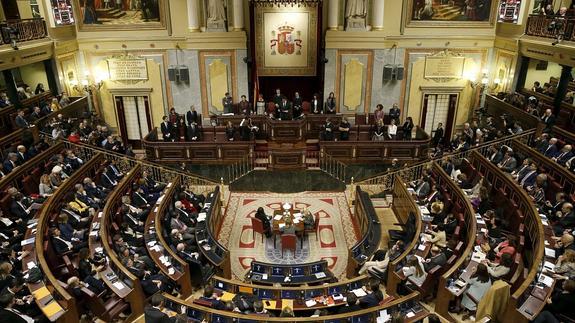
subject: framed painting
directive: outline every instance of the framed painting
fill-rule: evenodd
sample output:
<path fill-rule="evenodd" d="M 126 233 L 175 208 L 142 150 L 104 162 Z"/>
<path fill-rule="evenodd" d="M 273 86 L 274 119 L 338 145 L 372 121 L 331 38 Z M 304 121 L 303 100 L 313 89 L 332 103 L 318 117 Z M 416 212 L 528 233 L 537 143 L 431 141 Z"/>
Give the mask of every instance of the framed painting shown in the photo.
<path fill-rule="evenodd" d="M 496 15 L 498 0 L 408 0 L 404 2 L 404 20 L 407 27 L 431 27 L 435 26 L 440 27 L 490 27 L 494 25 L 496 19 Z"/>
<path fill-rule="evenodd" d="M 168 9 L 168 0 L 73 0 L 80 31 L 124 30 L 159 29 L 167 29 L 167 24 L 166 20 Z"/>
<path fill-rule="evenodd" d="M 315 76 L 317 59 L 317 24 L 318 8 L 314 5 L 305 5 L 301 6 L 255 6 L 256 59 L 258 76 Z"/>

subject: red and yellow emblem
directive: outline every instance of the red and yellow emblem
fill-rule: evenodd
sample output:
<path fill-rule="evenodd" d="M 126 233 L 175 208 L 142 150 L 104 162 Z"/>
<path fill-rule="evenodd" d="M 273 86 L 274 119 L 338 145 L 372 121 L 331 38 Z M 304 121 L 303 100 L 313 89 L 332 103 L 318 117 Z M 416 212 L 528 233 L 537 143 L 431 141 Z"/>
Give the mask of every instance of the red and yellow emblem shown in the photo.
<path fill-rule="evenodd" d="M 271 55 L 276 55 L 276 47 L 277 51 L 280 55 L 292 55 L 295 51 L 296 55 L 301 55 L 302 40 L 298 38 L 300 34 L 300 31 L 295 31 L 296 36 L 294 33 L 295 28 L 287 24 L 287 21 L 284 25 L 279 27 L 276 35 L 276 31 L 272 31 L 272 36 L 277 38 L 270 40 L 270 49 L 272 50 Z"/>

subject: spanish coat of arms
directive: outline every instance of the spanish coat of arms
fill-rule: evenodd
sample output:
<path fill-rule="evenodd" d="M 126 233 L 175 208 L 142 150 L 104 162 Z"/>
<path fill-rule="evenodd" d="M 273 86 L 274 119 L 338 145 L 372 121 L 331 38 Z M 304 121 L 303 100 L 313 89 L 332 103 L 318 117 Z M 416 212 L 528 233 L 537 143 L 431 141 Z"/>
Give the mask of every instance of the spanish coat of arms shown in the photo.
<path fill-rule="evenodd" d="M 276 55 L 276 51 L 281 55 L 291 55 L 295 52 L 296 55 L 301 55 L 302 41 L 303 40 L 299 39 L 301 32 L 299 31 L 295 31 L 296 36 L 294 33 L 295 28 L 287 24 L 287 21 L 285 24 L 277 28 L 277 32 L 273 30 L 271 33 L 273 38 L 270 42 L 271 55 Z"/>

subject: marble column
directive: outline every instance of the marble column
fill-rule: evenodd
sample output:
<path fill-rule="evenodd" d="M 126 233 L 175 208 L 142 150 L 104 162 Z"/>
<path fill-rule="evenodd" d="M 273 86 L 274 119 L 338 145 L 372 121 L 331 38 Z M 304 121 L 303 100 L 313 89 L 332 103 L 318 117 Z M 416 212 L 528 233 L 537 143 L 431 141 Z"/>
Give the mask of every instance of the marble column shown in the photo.
<path fill-rule="evenodd" d="M 339 0 L 329 0 L 328 7 L 328 29 L 331 30 L 338 30 L 339 22 Z"/>
<path fill-rule="evenodd" d="M 187 0 L 188 14 L 188 27 L 190 32 L 199 32 L 200 30 L 200 5 L 199 0 Z"/>
<path fill-rule="evenodd" d="M 243 0 L 233 0 L 233 29 L 236 31 L 240 31 L 244 30 L 244 15 Z"/>
<path fill-rule="evenodd" d="M 384 14 L 384 0 L 373 0 L 372 15 L 371 14 L 372 26 L 372 31 L 379 31 L 383 30 Z"/>

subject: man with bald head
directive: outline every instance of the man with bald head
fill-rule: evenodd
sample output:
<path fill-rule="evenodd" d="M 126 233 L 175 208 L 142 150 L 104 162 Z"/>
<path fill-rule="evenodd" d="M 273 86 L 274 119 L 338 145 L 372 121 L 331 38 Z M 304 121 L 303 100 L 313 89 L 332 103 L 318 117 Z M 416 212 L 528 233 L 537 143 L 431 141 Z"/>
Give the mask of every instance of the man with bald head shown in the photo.
<path fill-rule="evenodd" d="M 552 110 L 547 108 L 544 114 L 541 118 L 541 120 L 544 124 L 545 122 L 545 127 L 544 132 L 550 132 L 555 123 L 555 116 L 552 114 Z"/>
<path fill-rule="evenodd" d="M 558 257 L 564 254 L 565 250 L 572 249 L 570 250 L 575 250 L 574 238 L 572 234 L 567 233 L 563 233 L 560 237 L 554 237 L 552 238 L 556 241 L 555 245 L 556 255 Z"/>
<path fill-rule="evenodd" d="M 554 160 L 558 163 L 562 165 L 565 165 L 567 161 L 573 157 L 572 149 L 572 145 L 565 145 L 561 150 L 557 156 L 552 158 Z"/>

